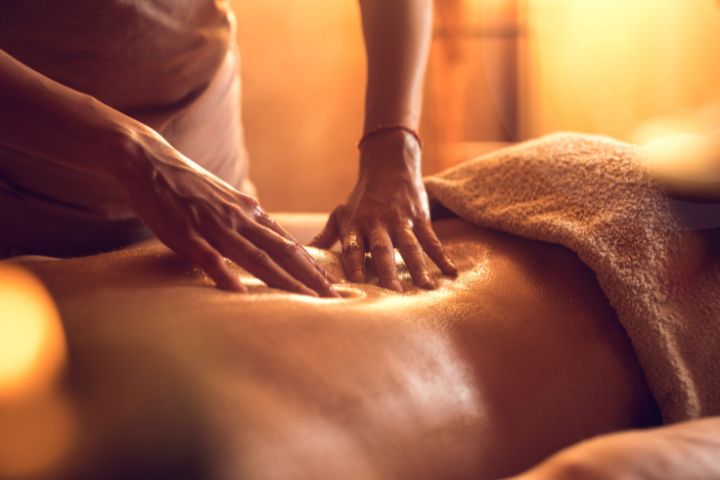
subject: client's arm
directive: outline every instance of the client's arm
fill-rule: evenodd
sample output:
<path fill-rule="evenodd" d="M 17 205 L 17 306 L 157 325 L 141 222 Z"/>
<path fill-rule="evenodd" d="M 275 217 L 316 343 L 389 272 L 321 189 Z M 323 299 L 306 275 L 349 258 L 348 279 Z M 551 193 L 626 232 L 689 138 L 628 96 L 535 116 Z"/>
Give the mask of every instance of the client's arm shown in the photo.
<path fill-rule="evenodd" d="M 117 182 L 125 193 L 128 202 L 140 219 L 169 247 L 205 270 L 220 287 L 241 292 L 246 289 L 222 258 L 228 257 L 271 286 L 305 294 L 335 296 L 324 271 L 289 235 L 270 219 L 253 198 L 246 196 L 181 154 L 154 130 L 89 96 L 60 84 L 32 69 L 0 50 L 0 145 L 69 167 L 91 172 Z"/>
<path fill-rule="evenodd" d="M 579 444 L 562 451 L 532 470 L 513 480 L 665 480 L 670 479 L 703 480 L 720 478 L 720 417 L 714 417 L 648 430 L 627 432 L 603 436 Z"/>

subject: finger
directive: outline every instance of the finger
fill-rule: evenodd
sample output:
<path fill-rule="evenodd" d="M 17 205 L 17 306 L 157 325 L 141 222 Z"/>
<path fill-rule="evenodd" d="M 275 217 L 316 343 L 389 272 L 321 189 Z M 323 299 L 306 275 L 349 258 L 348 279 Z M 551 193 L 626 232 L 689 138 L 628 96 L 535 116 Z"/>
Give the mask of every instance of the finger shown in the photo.
<path fill-rule="evenodd" d="M 317 248 L 328 249 L 332 247 L 338 239 L 339 233 L 337 222 L 337 215 L 338 209 L 335 209 L 330 215 L 322 231 L 311 241 L 309 245 Z"/>
<path fill-rule="evenodd" d="M 255 246 L 252 242 L 233 231 L 226 231 L 223 235 L 211 240 L 213 245 L 223 254 L 271 287 L 317 297 L 318 293 L 304 285 L 279 266 L 265 251 Z"/>
<path fill-rule="evenodd" d="M 282 237 L 294 243 L 299 245 L 297 241 L 281 226 L 267 214 L 259 216 L 258 221 L 260 224 L 269 228 Z M 341 280 L 326 269 L 308 252 L 304 248 L 300 247 L 301 252 L 309 262 L 313 264 L 318 272 L 331 283 L 340 283 Z"/>
<path fill-rule="evenodd" d="M 341 239 L 342 245 L 342 255 L 343 263 L 347 277 L 353 282 L 362 283 L 366 281 L 365 266 L 365 255 L 366 249 L 364 239 L 358 230 L 354 229 L 350 229 L 346 234 L 343 234 Z"/>
<path fill-rule="evenodd" d="M 242 232 L 245 237 L 270 255 L 275 263 L 282 267 L 288 273 L 308 287 L 312 289 L 322 296 L 329 297 L 339 297 L 338 293 L 333 289 L 331 283 L 317 266 L 315 260 L 307 253 L 303 247 L 296 242 L 283 237 L 274 231 L 261 225 L 257 225 L 257 228 L 247 228 Z"/>
<path fill-rule="evenodd" d="M 454 277 L 458 275 L 458 270 L 454 263 L 447 254 L 442 244 L 435 233 L 429 220 L 425 219 L 415 222 L 414 230 L 416 237 L 424 250 L 437 266 L 443 274 Z"/>
<path fill-rule="evenodd" d="M 395 235 L 395 243 L 410 273 L 415 284 L 421 288 L 430 289 L 436 288 L 436 284 L 430 277 L 423 253 L 422 249 L 412 230 L 408 227 L 403 227 L 398 230 Z"/>
<path fill-rule="evenodd" d="M 394 249 L 389 234 L 384 226 L 377 226 L 370 231 L 369 239 L 370 249 L 375 269 L 380 279 L 381 285 L 386 288 L 402 292 L 402 287 L 397 275 L 397 271 L 394 259 Z"/>
<path fill-rule="evenodd" d="M 172 250 L 189 259 L 206 273 L 216 284 L 221 289 L 240 292 L 247 292 L 247 287 L 240 281 L 238 277 L 227 264 L 221 254 L 213 248 L 205 241 L 205 240 L 193 234 L 183 246 L 177 245 Z"/>
<path fill-rule="evenodd" d="M 256 215 L 255 219 L 262 225 L 272 230 L 281 236 L 287 239 L 297 243 L 294 237 L 271 217 L 267 213 L 263 212 L 259 215 Z"/>

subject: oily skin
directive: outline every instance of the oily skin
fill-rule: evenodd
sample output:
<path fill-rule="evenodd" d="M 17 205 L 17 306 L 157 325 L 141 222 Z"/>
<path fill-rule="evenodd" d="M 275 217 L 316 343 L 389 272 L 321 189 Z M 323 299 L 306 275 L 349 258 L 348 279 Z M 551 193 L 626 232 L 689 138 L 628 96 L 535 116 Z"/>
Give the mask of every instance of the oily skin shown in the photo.
<path fill-rule="evenodd" d="M 103 420 L 117 404 L 116 379 L 128 377 L 123 392 L 137 392 L 137 398 L 174 397 L 172 385 L 148 396 L 140 393 L 147 383 L 134 384 L 150 363 L 136 359 L 142 349 L 171 359 L 170 367 L 183 381 L 179 391 L 192 390 L 204 400 L 197 406 L 204 432 L 217 436 L 213 462 L 222 472 L 216 478 L 392 478 L 496 478 L 517 474 L 564 447 L 591 436 L 653 423 L 655 408 L 631 349 L 592 273 L 574 255 L 564 249 L 477 228 L 456 219 L 435 222 L 436 231 L 458 263 L 459 274 L 455 282 L 434 273 L 439 286 L 434 292 L 414 288 L 408 270 L 398 270 L 406 292 L 400 295 L 379 287 L 370 263 L 367 284 L 349 283 L 337 286 L 343 299 L 318 299 L 285 293 L 248 280 L 249 294 L 239 296 L 212 288 L 210 280 L 157 244 L 78 260 L 24 262 L 48 287 L 58 303 L 78 370 L 80 398 L 92 398 L 83 409 Z M 313 250 L 314 257 L 332 273 L 343 269 L 338 253 Z M 137 409 L 122 425 L 137 425 L 143 435 L 160 435 L 161 431 L 147 431 Z M 100 437 L 115 451 L 111 426 Z M 152 412 L 154 402 L 145 400 L 145 408 Z M 140 366 L 132 370 L 131 356 Z"/>
<path fill-rule="evenodd" d="M 272 287 L 313 296 L 337 297 L 330 283 L 338 278 L 328 274 L 296 241 L 263 210 L 255 199 L 242 193 L 184 157 L 153 131 L 142 131 L 137 135 L 136 141 L 148 146 L 146 151 L 152 152 L 153 160 L 145 173 L 131 172 L 121 182 L 125 189 L 128 202 L 145 224 L 151 227 L 157 237 L 176 252 L 202 268 L 222 288 L 246 293 L 247 289 L 223 258 L 229 259 Z"/>

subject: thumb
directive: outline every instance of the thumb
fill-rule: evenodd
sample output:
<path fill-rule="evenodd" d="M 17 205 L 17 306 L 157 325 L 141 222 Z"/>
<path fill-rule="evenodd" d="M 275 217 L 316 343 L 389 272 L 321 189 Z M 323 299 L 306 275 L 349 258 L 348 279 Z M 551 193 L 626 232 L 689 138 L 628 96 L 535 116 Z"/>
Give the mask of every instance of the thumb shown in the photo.
<path fill-rule="evenodd" d="M 324 249 L 328 249 L 333 246 L 339 237 L 337 218 L 337 214 L 340 207 L 337 207 L 330 215 L 322 231 L 310 242 L 309 246 Z"/>

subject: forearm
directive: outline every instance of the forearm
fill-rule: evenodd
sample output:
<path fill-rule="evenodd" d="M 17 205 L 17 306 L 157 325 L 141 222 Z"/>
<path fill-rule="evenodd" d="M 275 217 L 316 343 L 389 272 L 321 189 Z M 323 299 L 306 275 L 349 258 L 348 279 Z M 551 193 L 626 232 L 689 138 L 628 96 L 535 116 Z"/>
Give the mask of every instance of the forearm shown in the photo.
<path fill-rule="evenodd" d="M 401 124 L 414 129 L 418 127 L 421 110 L 423 79 L 427 62 L 432 26 L 432 0 L 360 0 L 368 66 L 365 109 L 364 132 L 369 131 L 381 125 L 390 125 Z"/>
<path fill-rule="evenodd" d="M 312 243 L 319 248 L 329 248 L 339 239 L 341 243 L 346 276 L 353 282 L 366 282 L 365 253 L 370 252 L 375 270 L 383 287 L 398 291 L 403 291 L 397 272 L 395 247 L 401 255 L 416 286 L 432 290 L 437 286 L 428 269 L 424 253 L 448 276 L 457 276 L 457 270 L 434 232 L 430 219 L 427 193 L 423 184 L 421 168 L 421 146 L 416 135 L 406 129 L 417 130 L 420 119 L 423 81 L 431 38 L 432 18 L 432 0 L 360 0 L 368 66 L 364 134 L 360 142 L 359 168 L 357 181 L 346 202 L 335 209 L 323 230 Z M 398 126 L 406 128 L 378 128 Z"/>
<path fill-rule="evenodd" d="M 110 155 L 122 146 L 122 139 L 131 134 L 132 128 L 137 122 L 88 95 L 69 88 L 31 69 L 0 50 L 0 145 L 56 163 L 109 177 L 121 167 L 117 159 L 122 156 Z"/>
<path fill-rule="evenodd" d="M 269 218 L 256 201 L 185 157 L 154 130 L 89 96 L 62 85 L 36 72 L 0 51 L 0 145 L 70 167 L 95 173 L 116 181 L 124 193 L 127 204 L 154 234 L 177 253 L 201 268 L 222 288 L 233 291 L 248 291 L 224 259 L 230 259 L 272 287 L 313 296 L 339 297 L 330 284 L 335 279 L 313 260 L 297 242 Z"/>

